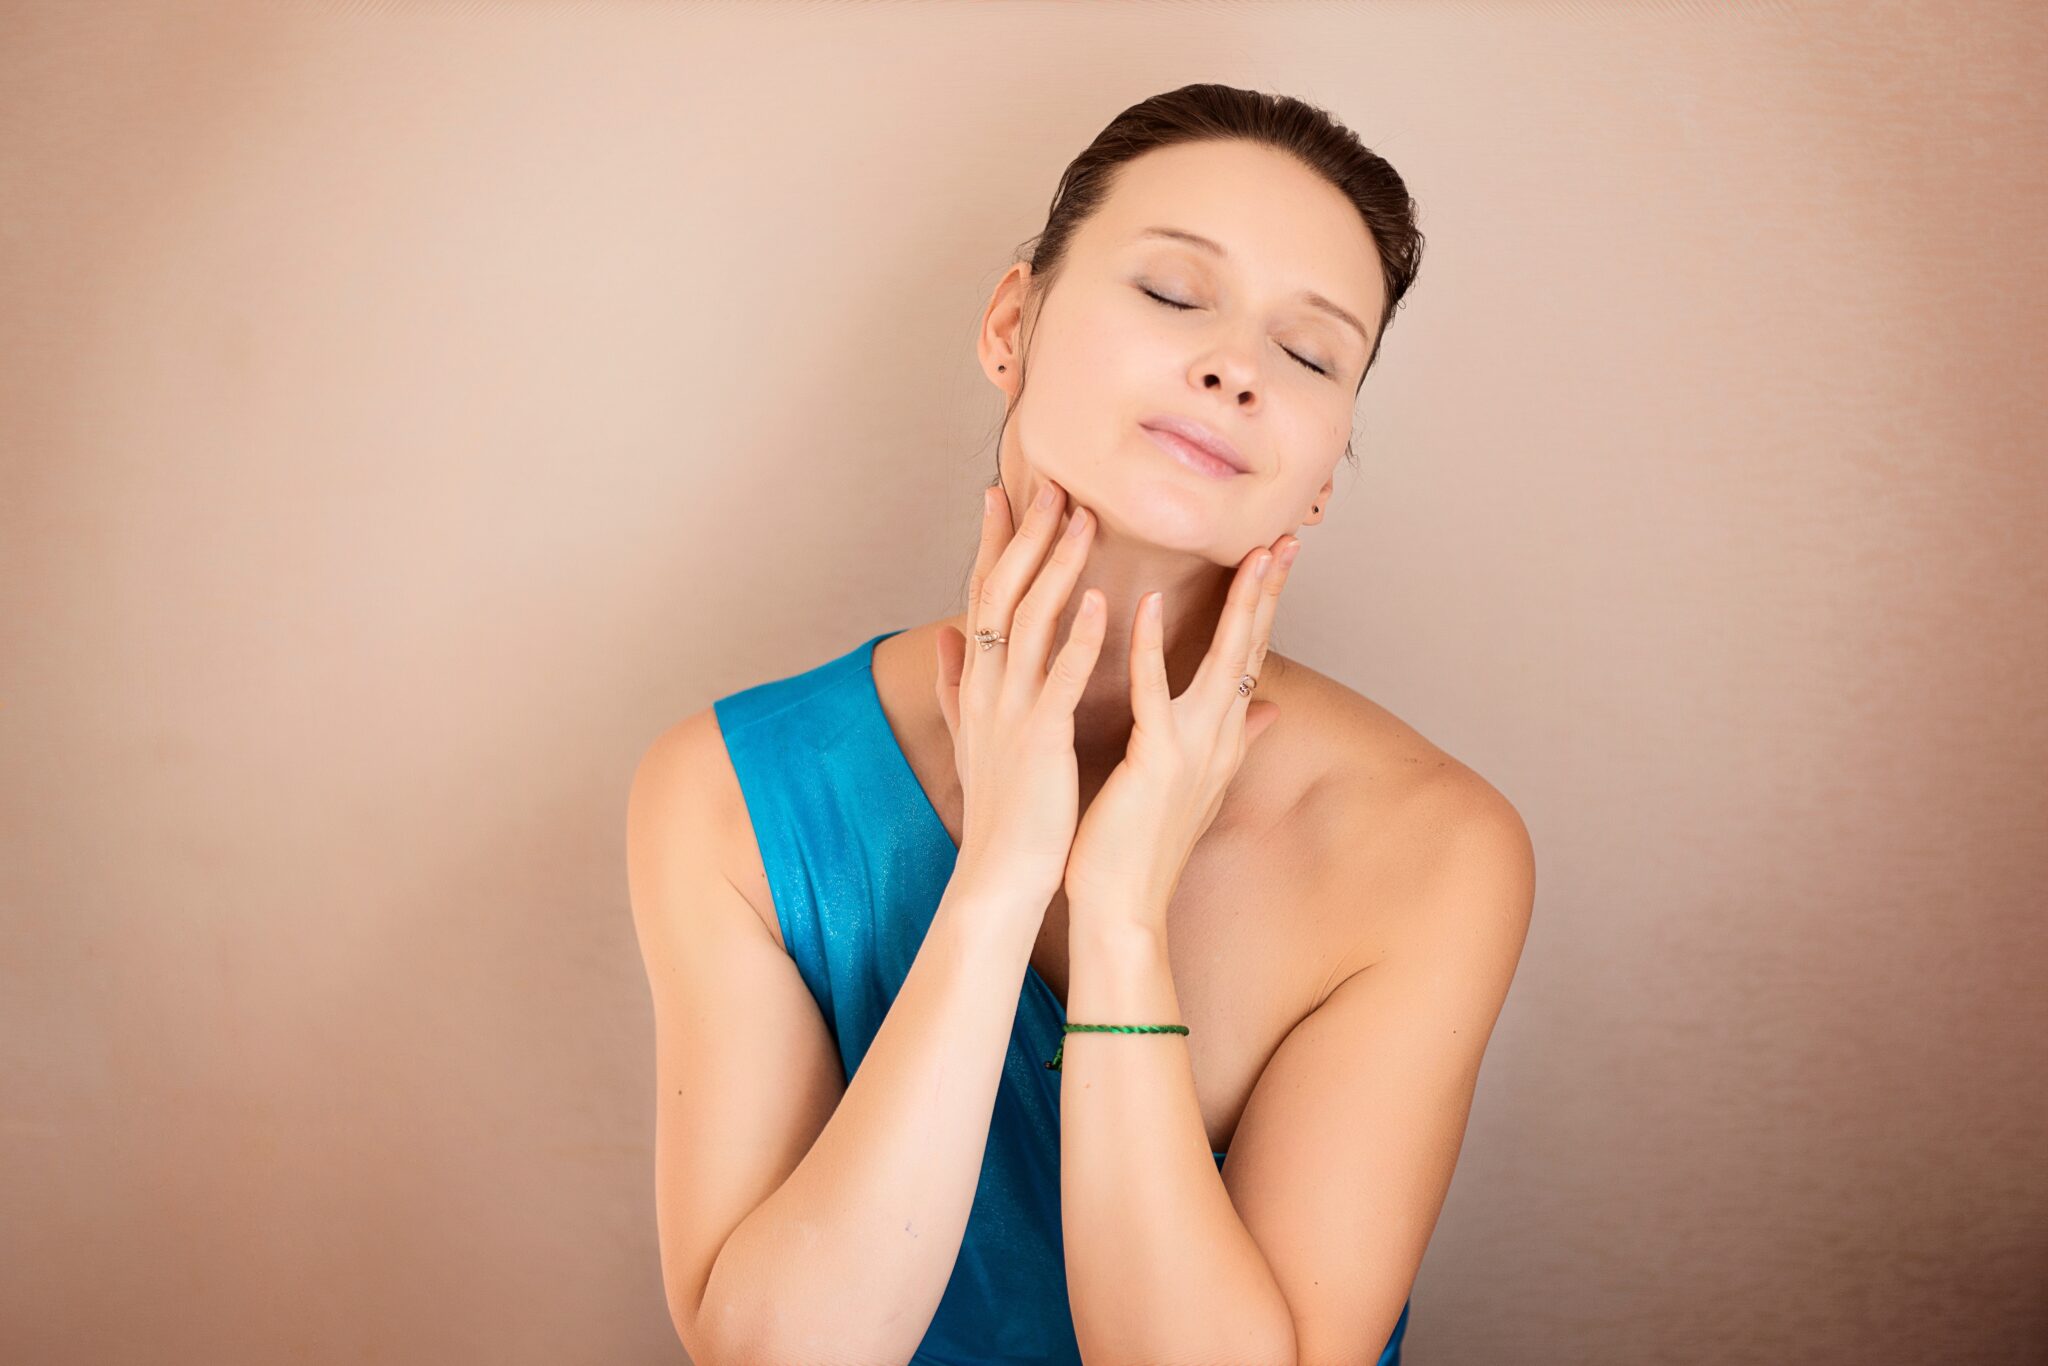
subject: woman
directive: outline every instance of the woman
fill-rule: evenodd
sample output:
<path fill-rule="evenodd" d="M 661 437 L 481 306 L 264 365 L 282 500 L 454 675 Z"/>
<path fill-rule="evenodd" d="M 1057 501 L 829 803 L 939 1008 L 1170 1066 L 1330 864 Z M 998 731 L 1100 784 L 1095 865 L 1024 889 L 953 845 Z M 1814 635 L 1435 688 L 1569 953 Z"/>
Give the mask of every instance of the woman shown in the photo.
<path fill-rule="evenodd" d="M 629 811 L 630 887 L 659 1027 L 658 1211 L 665 1282 L 678 1333 L 699 1363 L 1080 1361 L 1399 1362 L 1410 1288 L 1450 1181 L 1486 1042 L 1518 961 L 1533 895 L 1533 854 L 1515 809 L 1480 777 L 1354 691 L 1267 648 L 1300 527 L 1323 521 L 1360 385 L 1420 257 L 1411 201 L 1394 170 L 1321 112 L 1291 99 L 1198 84 L 1125 110 L 1067 170 L 1036 248 L 998 283 L 981 323 L 979 356 L 1008 409 L 964 611 L 875 637 L 812 669 L 724 697 L 658 739 L 636 773 Z"/>

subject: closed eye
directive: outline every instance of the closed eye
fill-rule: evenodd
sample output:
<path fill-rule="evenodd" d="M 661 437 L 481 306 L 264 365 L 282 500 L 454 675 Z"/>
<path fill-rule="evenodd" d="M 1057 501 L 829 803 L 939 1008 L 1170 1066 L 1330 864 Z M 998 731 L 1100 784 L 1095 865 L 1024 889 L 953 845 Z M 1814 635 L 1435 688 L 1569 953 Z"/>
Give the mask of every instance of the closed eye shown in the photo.
<path fill-rule="evenodd" d="M 1143 294 L 1178 310 L 1188 310 L 1197 306 L 1164 297 L 1145 287 L 1139 286 Z M 1308 369 L 1319 375 L 1327 376 L 1329 371 L 1317 366 L 1283 346 L 1281 349 Z"/>

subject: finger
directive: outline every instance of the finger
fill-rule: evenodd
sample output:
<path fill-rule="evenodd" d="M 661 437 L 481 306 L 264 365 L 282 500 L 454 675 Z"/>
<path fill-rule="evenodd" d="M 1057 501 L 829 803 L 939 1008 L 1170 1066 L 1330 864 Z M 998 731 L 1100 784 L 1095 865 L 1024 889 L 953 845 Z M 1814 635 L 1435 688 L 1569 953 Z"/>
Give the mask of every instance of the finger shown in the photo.
<path fill-rule="evenodd" d="M 1010 503 L 998 484 L 984 488 L 980 540 L 974 565 L 969 580 L 966 607 L 966 639 L 971 646 L 963 663 L 962 677 L 970 687 L 975 668 L 973 657 L 981 653 L 979 646 L 973 643 L 974 634 L 979 628 L 978 620 L 984 588 L 1012 534 Z"/>
<path fill-rule="evenodd" d="M 1064 714 L 1070 719 L 1098 662 L 1106 626 L 1106 601 L 1100 590 L 1091 589 L 1084 592 L 1065 643 L 1053 660 L 1038 702 L 1038 715 Z"/>
<path fill-rule="evenodd" d="M 959 724 L 959 692 L 965 655 L 965 637 L 951 626 L 941 626 L 935 634 L 935 647 L 938 665 L 935 682 L 935 693 L 950 735 L 957 739 Z"/>
<path fill-rule="evenodd" d="M 1163 651 L 1163 592 L 1152 592 L 1141 597 L 1133 624 L 1129 666 L 1134 725 L 1163 736 L 1172 735 L 1172 702 Z"/>
<path fill-rule="evenodd" d="M 1050 557 L 1012 613 L 1008 645 L 1010 670 L 1005 674 L 1011 686 L 1025 689 L 1027 695 L 1035 695 L 1044 683 L 1047 656 L 1051 653 L 1055 634 L 1092 543 L 1094 518 L 1086 508 L 1075 507 L 1063 530 L 1058 534 Z"/>
<path fill-rule="evenodd" d="M 1248 751 L 1252 744 L 1273 724 L 1277 722 L 1280 709 L 1275 703 L 1264 699 L 1257 699 L 1250 702 L 1247 709 L 1245 725 L 1241 735 L 1242 753 Z"/>
<path fill-rule="evenodd" d="M 975 628 L 1010 635 L 1017 603 L 1036 575 L 1057 523 L 1065 490 L 1047 478 L 1015 535 L 1011 538 L 982 582 L 977 600 Z M 970 674 L 966 686 L 975 689 L 975 697 L 984 695 L 977 680 L 985 672 L 1000 680 L 1007 672 L 1007 668 L 991 671 L 977 670 Z M 1001 658 L 1007 665 L 1008 655 L 998 655 L 1005 647 L 999 644 L 987 652 L 990 660 Z"/>
<path fill-rule="evenodd" d="M 1263 571 L 1269 567 L 1273 556 L 1265 547 L 1258 547 L 1240 566 L 1234 579 L 1210 649 L 1206 653 L 1189 688 L 1202 710 L 1220 725 L 1229 704 L 1237 698 L 1237 688 L 1251 647 L 1253 622 L 1263 590 Z"/>
<path fill-rule="evenodd" d="M 1274 620 L 1277 614 L 1278 603 L 1300 545 L 1299 538 L 1285 537 L 1276 551 L 1257 598 L 1257 606 L 1252 625 L 1250 648 L 1238 676 L 1250 675 L 1255 682 L 1262 679 Z"/>

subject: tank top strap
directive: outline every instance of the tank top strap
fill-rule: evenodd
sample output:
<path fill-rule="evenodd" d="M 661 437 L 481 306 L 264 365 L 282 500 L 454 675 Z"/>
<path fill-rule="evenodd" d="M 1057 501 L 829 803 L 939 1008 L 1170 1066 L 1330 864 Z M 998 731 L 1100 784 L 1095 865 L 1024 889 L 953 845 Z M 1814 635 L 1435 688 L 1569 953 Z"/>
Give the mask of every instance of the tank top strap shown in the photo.
<path fill-rule="evenodd" d="M 948 839 L 935 840 L 901 803 L 885 799 L 891 763 L 901 761 L 885 725 L 877 735 L 869 659 L 881 634 L 816 667 L 720 697 L 712 705 L 747 809 L 785 947 L 824 1014 L 850 1078 L 916 957 L 958 854 Z"/>
<path fill-rule="evenodd" d="M 957 863 L 958 849 L 920 785 L 879 701 L 872 668 L 874 646 L 897 631 L 886 631 L 811 669 L 719 697 L 713 710 L 745 802 L 785 946 L 828 1023 L 849 1082 L 902 987 Z M 1043 1066 L 1059 1042 L 1063 1017 L 1056 995 L 1027 964 L 966 1232 L 949 1283 L 912 1366 L 951 1366 L 996 1359 L 1079 1365 L 1065 1283 L 1059 1203 L 1059 1076 Z M 1397 1366 L 1406 1310 L 1379 1366 Z"/>

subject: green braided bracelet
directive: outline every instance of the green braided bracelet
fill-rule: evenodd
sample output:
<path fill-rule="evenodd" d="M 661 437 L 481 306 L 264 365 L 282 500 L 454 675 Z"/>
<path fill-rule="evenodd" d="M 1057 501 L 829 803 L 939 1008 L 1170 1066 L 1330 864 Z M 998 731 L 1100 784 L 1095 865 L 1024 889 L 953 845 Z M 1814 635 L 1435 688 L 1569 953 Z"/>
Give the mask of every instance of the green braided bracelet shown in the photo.
<path fill-rule="evenodd" d="M 1062 1028 L 1062 1041 L 1053 1058 L 1043 1065 L 1049 1070 L 1064 1071 L 1061 1065 L 1064 1048 L 1064 1034 L 1076 1032 L 1146 1033 L 1174 1033 L 1186 1035 L 1190 1032 L 1187 1026 L 1178 1024 L 1156 1025 L 1110 1025 L 1065 1023 Z"/>

